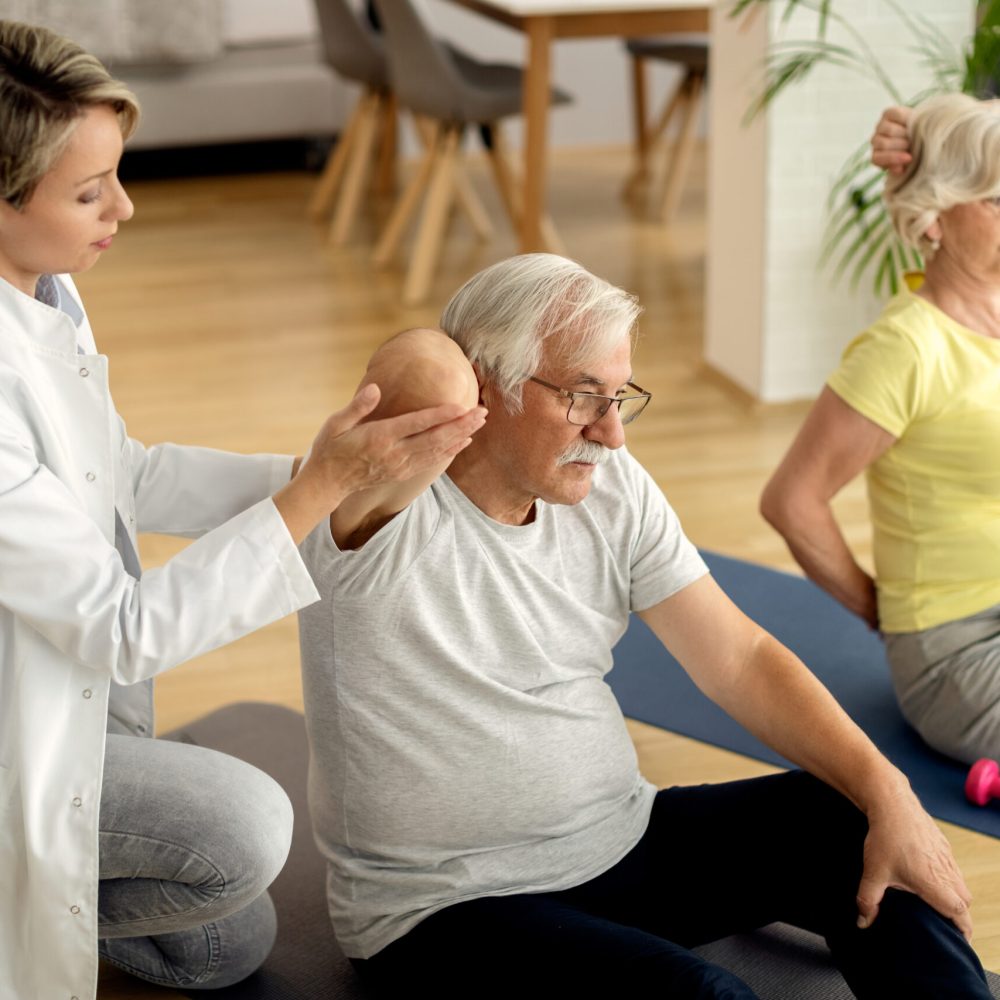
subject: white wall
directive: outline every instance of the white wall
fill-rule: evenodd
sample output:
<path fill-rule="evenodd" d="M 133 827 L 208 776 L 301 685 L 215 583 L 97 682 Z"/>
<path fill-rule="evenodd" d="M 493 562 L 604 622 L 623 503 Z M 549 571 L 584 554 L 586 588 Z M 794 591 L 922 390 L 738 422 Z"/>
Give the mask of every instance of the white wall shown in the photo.
<path fill-rule="evenodd" d="M 760 76 L 760 65 L 769 41 L 813 36 L 814 15 L 796 14 L 786 26 L 781 21 L 782 5 L 776 5 L 742 25 L 718 15 L 713 23 L 708 263 L 705 360 L 761 400 L 780 401 L 815 396 L 848 340 L 876 316 L 879 305 L 865 282 L 852 294 L 844 282 L 833 288 L 829 271 L 819 272 L 818 263 L 828 190 L 842 163 L 871 133 L 881 109 L 891 101 L 888 94 L 872 82 L 824 67 L 780 97 L 763 116 L 747 128 L 741 121 Z M 929 73 L 912 50 L 912 40 L 883 0 L 835 0 L 834 7 L 860 31 L 906 97 L 929 84 Z M 905 0 L 909 13 L 927 18 L 957 44 L 973 31 L 974 0 Z M 831 27 L 832 41 L 844 36 Z"/>

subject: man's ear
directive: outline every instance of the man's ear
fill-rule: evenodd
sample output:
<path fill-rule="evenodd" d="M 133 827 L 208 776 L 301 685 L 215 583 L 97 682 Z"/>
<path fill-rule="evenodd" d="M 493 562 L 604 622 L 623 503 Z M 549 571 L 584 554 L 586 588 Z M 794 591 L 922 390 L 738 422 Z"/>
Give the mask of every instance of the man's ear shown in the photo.
<path fill-rule="evenodd" d="M 479 401 L 480 405 L 487 405 L 484 396 L 484 390 L 486 389 L 487 381 L 480 368 L 476 362 L 471 362 L 472 367 L 475 375 L 479 390 Z"/>

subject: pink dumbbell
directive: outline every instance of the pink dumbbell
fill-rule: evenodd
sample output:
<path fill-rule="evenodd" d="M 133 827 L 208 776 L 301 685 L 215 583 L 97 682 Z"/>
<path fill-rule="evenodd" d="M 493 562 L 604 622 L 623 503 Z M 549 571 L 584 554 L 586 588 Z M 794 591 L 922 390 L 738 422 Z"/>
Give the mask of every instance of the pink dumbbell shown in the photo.
<path fill-rule="evenodd" d="M 966 779 L 965 790 L 968 799 L 979 806 L 985 806 L 992 798 L 1000 797 L 1000 764 L 990 759 L 980 759 L 973 764 Z"/>

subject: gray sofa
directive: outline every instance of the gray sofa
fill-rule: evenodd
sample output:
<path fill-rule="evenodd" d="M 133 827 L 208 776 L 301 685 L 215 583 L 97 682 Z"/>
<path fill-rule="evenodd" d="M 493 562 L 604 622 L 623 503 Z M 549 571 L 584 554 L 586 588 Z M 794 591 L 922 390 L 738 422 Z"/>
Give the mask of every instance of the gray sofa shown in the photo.
<path fill-rule="evenodd" d="M 85 0 L 6 0 L 4 17 L 46 25 L 77 41 L 100 58 L 135 91 L 143 107 L 142 123 L 128 148 L 142 149 L 277 139 L 324 137 L 339 132 L 351 103 L 350 91 L 324 62 L 309 0 L 179 0 Z"/>

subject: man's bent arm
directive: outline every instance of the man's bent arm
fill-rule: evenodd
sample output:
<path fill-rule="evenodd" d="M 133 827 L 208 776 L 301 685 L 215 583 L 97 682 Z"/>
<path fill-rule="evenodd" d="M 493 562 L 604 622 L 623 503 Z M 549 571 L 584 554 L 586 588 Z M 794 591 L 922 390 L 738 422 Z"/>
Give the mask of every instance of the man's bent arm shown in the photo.
<path fill-rule="evenodd" d="M 478 384 L 472 367 L 456 343 L 440 331 L 429 329 L 413 329 L 396 335 L 380 347 L 372 357 L 359 387 L 376 383 L 381 394 L 378 406 L 367 419 L 374 420 L 393 417 L 444 404 L 456 404 L 469 409 L 477 405 L 479 393 Z M 447 467 L 453 455 L 412 478 L 399 482 L 392 482 L 355 493 L 345 499 L 331 516 L 331 533 L 341 548 L 359 548 L 381 527 L 425 490 Z"/>
<path fill-rule="evenodd" d="M 942 833 L 921 806 L 904 775 L 885 758 L 795 655 L 743 614 L 708 575 L 640 614 L 706 695 L 770 747 L 841 792 L 866 814 L 869 824 L 862 880 L 858 891 L 859 925 L 866 926 L 874 919 L 886 888 L 895 887 L 913 891 L 971 937 L 970 895 Z"/>

